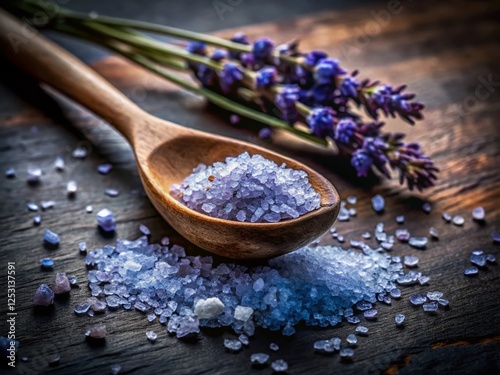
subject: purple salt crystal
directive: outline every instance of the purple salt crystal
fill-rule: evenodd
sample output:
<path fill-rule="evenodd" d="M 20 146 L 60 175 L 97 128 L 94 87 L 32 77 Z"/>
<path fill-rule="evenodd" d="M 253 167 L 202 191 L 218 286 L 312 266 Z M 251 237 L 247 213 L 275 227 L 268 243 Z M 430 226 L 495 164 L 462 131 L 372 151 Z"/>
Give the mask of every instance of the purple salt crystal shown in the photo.
<path fill-rule="evenodd" d="M 165 237 L 167 236 L 163 237 L 160 241 L 161 245 L 166 246 L 168 246 L 170 244 L 170 240 L 169 237 Z"/>
<path fill-rule="evenodd" d="M 380 213 L 384 211 L 385 207 L 385 202 L 384 198 L 380 195 L 378 194 L 371 198 L 372 207 L 375 212 Z"/>
<path fill-rule="evenodd" d="M 432 313 L 437 311 L 439 306 L 437 302 L 434 301 L 432 302 L 425 303 L 421 306 L 423 306 L 423 310 L 426 312 Z"/>
<path fill-rule="evenodd" d="M 365 310 L 363 314 L 365 318 L 371 320 L 376 319 L 378 312 L 376 309 L 372 309 L 368 310 Z"/>
<path fill-rule="evenodd" d="M 88 152 L 86 148 L 84 147 L 80 147 L 80 146 L 73 150 L 72 155 L 75 158 L 79 159 L 83 159 L 87 156 Z"/>
<path fill-rule="evenodd" d="M 422 204 L 422 211 L 426 213 L 430 213 L 432 209 L 432 207 L 430 203 L 426 202 Z"/>
<path fill-rule="evenodd" d="M 432 227 L 429 230 L 429 232 L 430 236 L 434 239 L 438 239 L 439 237 L 439 232 L 436 228 Z"/>
<path fill-rule="evenodd" d="M 106 337 L 107 333 L 106 326 L 103 324 L 98 324 L 100 325 L 95 325 L 91 327 L 90 326 L 87 330 L 85 334 L 88 338 L 93 339 L 100 340 L 104 340 Z"/>
<path fill-rule="evenodd" d="M 39 168 L 32 168 L 28 169 L 28 175 L 27 182 L 33 184 L 37 183 L 39 182 L 42 175 L 42 170 Z"/>
<path fill-rule="evenodd" d="M 104 232 L 113 232 L 116 228 L 116 224 L 115 219 L 112 212 L 110 210 L 106 209 L 102 209 L 102 210 L 98 212 L 96 216 L 98 225 Z"/>
<path fill-rule="evenodd" d="M 108 163 L 103 163 L 105 164 L 100 164 L 97 166 L 97 170 L 99 174 L 105 175 L 109 174 L 112 169 L 112 165 Z"/>
<path fill-rule="evenodd" d="M 473 209 L 472 214 L 473 219 L 477 221 L 483 221 L 485 218 L 485 211 L 483 207 L 477 207 Z"/>
<path fill-rule="evenodd" d="M 77 190 L 77 185 L 75 181 L 69 181 L 67 184 L 67 194 L 70 196 L 72 196 L 76 194 Z"/>
<path fill-rule="evenodd" d="M 60 236 L 56 233 L 48 229 L 44 232 L 43 239 L 43 241 L 45 246 L 51 248 L 55 248 L 59 246 L 60 240 Z"/>
<path fill-rule="evenodd" d="M 62 294 L 67 293 L 71 290 L 71 286 L 68 278 L 65 273 L 56 273 L 54 281 L 54 294 Z"/>
<path fill-rule="evenodd" d="M 472 254 L 470 257 L 470 262 L 475 265 L 479 267 L 485 267 L 486 265 L 486 256 L 483 254 Z"/>
<path fill-rule="evenodd" d="M 28 203 L 27 206 L 28 210 L 34 212 L 38 211 L 39 208 L 38 205 L 32 202 Z"/>
<path fill-rule="evenodd" d="M 478 268 L 474 266 L 473 266 L 466 268 L 464 271 L 464 275 L 469 276 L 476 276 L 478 273 Z"/>
<path fill-rule="evenodd" d="M 409 240 L 409 245 L 415 248 L 420 249 L 425 249 L 428 242 L 428 239 L 425 237 L 411 237 Z"/>
<path fill-rule="evenodd" d="M 425 295 L 418 293 L 416 294 L 414 294 L 409 297 L 410 302 L 414 305 L 420 305 L 424 304 L 427 300 L 427 298 Z"/>
<path fill-rule="evenodd" d="M 443 221 L 444 219 L 447 222 L 451 222 L 452 218 L 452 217 L 448 212 L 447 214 L 446 212 L 442 214 Z"/>
<path fill-rule="evenodd" d="M 99 301 L 97 301 L 91 305 L 91 309 L 96 313 L 100 313 L 104 312 L 107 306 L 105 302 Z"/>
<path fill-rule="evenodd" d="M 53 304 L 54 298 L 54 292 L 45 284 L 41 284 L 35 293 L 34 297 L 33 298 L 33 304 L 36 306 L 49 306 Z"/>
<path fill-rule="evenodd" d="M 397 215 L 395 219 L 398 224 L 403 224 L 405 220 L 405 217 L 403 215 L 399 215 L 398 217 Z"/>
<path fill-rule="evenodd" d="M 465 220 L 462 216 L 457 215 L 453 217 L 452 222 L 457 226 L 462 226 L 464 224 Z"/>
<path fill-rule="evenodd" d="M 278 373 L 281 372 L 286 372 L 288 369 L 288 363 L 282 359 L 278 359 L 271 363 L 271 367 L 273 371 Z"/>
<path fill-rule="evenodd" d="M 115 189 L 109 188 L 105 190 L 105 194 L 110 197 L 117 197 L 119 195 L 119 191 Z"/>
<path fill-rule="evenodd" d="M 396 238 L 400 241 L 403 242 L 408 242 L 411 236 L 409 231 L 406 229 L 397 229 L 395 233 Z"/>
<path fill-rule="evenodd" d="M 37 215 L 33 217 L 33 224 L 36 225 L 40 225 L 41 223 L 41 216 L 39 215 Z"/>
<path fill-rule="evenodd" d="M 14 168 L 10 168 L 6 170 L 5 173 L 6 178 L 14 178 L 16 174 Z"/>
<path fill-rule="evenodd" d="M 57 156 L 54 162 L 54 166 L 55 170 L 59 171 L 63 171 L 65 167 L 65 163 L 63 158 L 59 156 Z"/>
<path fill-rule="evenodd" d="M 139 228 L 140 232 L 144 235 L 149 236 L 151 233 L 150 229 L 145 225 L 144 224 L 140 224 Z"/>

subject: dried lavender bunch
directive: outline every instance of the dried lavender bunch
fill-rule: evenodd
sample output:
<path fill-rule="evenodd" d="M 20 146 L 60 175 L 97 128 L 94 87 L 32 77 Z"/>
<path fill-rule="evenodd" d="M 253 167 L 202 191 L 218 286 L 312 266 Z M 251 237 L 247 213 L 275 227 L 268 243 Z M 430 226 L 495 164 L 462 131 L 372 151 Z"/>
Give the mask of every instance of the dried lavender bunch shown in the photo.
<path fill-rule="evenodd" d="M 438 171 L 431 159 L 423 154 L 418 143 L 403 143 L 404 134 L 383 132 L 384 123 L 380 121 L 381 117 L 397 117 L 412 125 L 423 118 L 424 105 L 414 100 L 415 95 L 406 91 L 406 85 L 394 87 L 388 84 L 358 78 L 358 70 L 348 73 L 339 62 L 322 51 L 300 52 L 296 41 L 276 46 L 269 38 L 263 37 L 252 42 L 241 32 L 229 40 L 154 24 L 100 16 L 82 14 L 63 9 L 51 15 L 52 8 L 43 1 L 19 0 L 8 3 L 10 7 L 25 17 L 40 12 L 46 12 L 50 20 L 46 27 L 86 39 L 111 49 L 184 88 L 204 96 L 216 105 L 237 115 L 246 117 L 266 125 L 258 134 L 265 139 L 272 138 L 272 128 L 281 128 L 311 141 L 326 145 L 328 140 L 334 141 L 342 155 L 350 157 L 359 177 L 365 177 L 371 169 L 390 179 L 389 169 L 399 172 L 400 184 L 406 183 L 409 189 L 421 190 L 433 185 Z M 181 48 L 175 43 L 162 43 L 141 31 L 152 32 L 188 40 L 187 48 Z M 170 70 L 189 70 L 200 85 L 193 84 Z M 364 109 L 368 119 L 363 119 L 352 111 L 355 107 Z"/>

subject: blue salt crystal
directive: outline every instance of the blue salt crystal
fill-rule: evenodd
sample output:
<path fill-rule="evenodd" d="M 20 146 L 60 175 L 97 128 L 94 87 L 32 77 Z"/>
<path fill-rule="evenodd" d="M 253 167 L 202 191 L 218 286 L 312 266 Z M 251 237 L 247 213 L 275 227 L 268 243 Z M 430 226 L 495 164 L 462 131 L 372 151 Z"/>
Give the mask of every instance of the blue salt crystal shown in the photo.
<path fill-rule="evenodd" d="M 474 276 L 478 274 L 478 268 L 476 266 L 472 266 L 467 268 L 464 270 L 464 275 L 469 276 Z"/>
<path fill-rule="evenodd" d="M 449 301 L 447 299 L 439 298 L 437 301 L 439 304 L 445 307 L 447 307 L 449 305 Z"/>
<path fill-rule="evenodd" d="M 496 262 L 496 258 L 494 254 L 487 254 L 486 257 L 486 261 L 490 263 L 494 263 Z"/>
<path fill-rule="evenodd" d="M 356 327 L 355 332 L 361 335 L 366 335 L 368 333 L 369 329 L 367 327 L 360 325 Z"/>
<path fill-rule="evenodd" d="M 339 353 L 340 357 L 344 358 L 345 359 L 352 358 L 354 355 L 354 350 L 350 348 L 342 348 Z"/>
<path fill-rule="evenodd" d="M 68 275 L 68 280 L 72 288 L 73 287 L 78 287 L 78 279 L 76 275 Z"/>
<path fill-rule="evenodd" d="M 354 196 L 351 196 L 347 197 L 347 202 L 350 204 L 356 204 L 357 202 L 357 198 Z"/>
<path fill-rule="evenodd" d="M 288 363 L 282 359 L 278 359 L 271 363 L 271 367 L 274 372 L 286 372 L 288 369 Z"/>
<path fill-rule="evenodd" d="M 28 203 L 27 206 L 28 210 L 34 212 L 38 211 L 39 208 L 38 205 L 32 202 Z"/>
<path fill-rule="evenodd" d="M 41 259 L 40 260 L 40 264 L 42 268 L 47 269 L 52 269 L 54 265 L 54 262 L 52 258 L 43 258 Z"/>
<path fill-rule="evenodd" d="M 422 204 L 422 210 L 426 213 L 430 213 L 432 209 L 432 208 L 431 204 L 427 202 L 426 202 Z"/>
<path fill-rule="evenodd" d="M 74 312 L 79 315 L 81 315 L 87 313 L 91 306 L 88 302 L 82 304 L 74 306 Z"/>
<path fill-rule="evenodd" d="M 151 313 L 147 315 L 147 318 L 148 322 L 151 322 L 155 320 L 156 319 L 156 315 L 153 313 Z"/>
<path fill-rule="evenodd" d="M 405 219 L 404 215 L 399 215 L 398 217 L 397 215 L 395 219 L 398 224 L 403 224 L 405 220 Z"/>
<path fill-rule="evenodd" d="M 415 248 L 420 249 L 425 249 L 428 242 L 428 239 L 425 237 L 411 237 L 409 240 L 409 245 Z"/>
<path fill-rule="evenodd" d="M 254 353 L 252 354 L 251 355 L 250 360 L 253 365 L 259 365 L 257 366 L 265 365 L 268 361 L 270 357 L 268 354 L 262 353 Z"/>
<path fill-rule="evenodd" d="M 60 238 L 58 234 L 52 231 L 47 229 L 44 233 L 43 238 L 44 243 L 47 247 L 51 247 L 54 248 L 58 247 L 60 242 Z"/>
<path fill-rule="evenodd" d="M 346 317 L 347 322 L 351 324 L 356 324 L 360 323 L 360 321 L 359 317 L 355 316 L 348 316 L 350 317 Z"/>
<path fill-rule="evenodd" d="M 397 314 L 395 317 L 395 321 L 398 326 L 404 324 L 405 319 L 405 315 L 403 314 Z"/>
<path fill-rule="evenodd" d="M 224 344 L 225 348 L 232 352 L 236 352 L 242 349 L 242 344 L 239 340 L 229 339 L 224 339 Z"/>
<path fill-rule="evenodd" d="M 248 346 L 249 344 L 249 340 L 248 336 L 244 334 L 240 334 L 238 337 L 238 339 L 243 345 Z"/>
<path fill-rule="evenodd" d="M 457 215 L 453 217 L 452 222 L 457 226 L 462 226 L 464 224 L 465 220 L 462 216 L 458 215 Z"/>
<path fill-rule="evenodd" d="M 139 311 L 144 312 L 148 310 L 150 308 L 147 305 L 139 301 L 134 304 L 134 308 Z"/>
<path fill-rule="evenodd" d="M 443 295 L 443 293 L 439 291 L 429 291 L 431 292 L 427 292 L 427 298 L 432 301 L 436 301 L 440 299 Z"/>
<path fill-rule="evenodd" d="M 427 284 L 430 279 L 430 277 L 429 276 L 425 276 L 423 275 L 418 277 L 418 282 L 422 285 L 423 285 Z"/>
<path fill-rule="evenodd" d="M 40 225 L 41 223 L 41 216 L 39 215 L 37 215 L 33 217 L 33 221 L 34 225 Z"/>
<path fill-rule="evenodd" d="M 473 219 L 477 221 L 483 221 L 485 218 L 485 211 L 483 207 L 477 207 L 473 209 L 472 214 Z"/>
<path fill-rule="evenodd" d="M 479 249 L 475 249 L 477 250 L 473 250 L 472 253 L 474 255 L 480 255 L 484 254 L 484 251 Z"/>
<path fill-rule="evenodd" d="M 146 336 L 149 341 L 154 342 L 156 341 L 158 336 L 154 331 L 150 330 L 149 330 L 147 331 L 146 332 Z"/>
<path fill-rule="evenodd" d="M 452 218 L 452 217 L 448 212 L 447 214 L 446 212 L 442 214 L 442 218 L 447 222 L 451 222 Z"/>
<path fill-rule="evenodd" d="M 112 165 L 108 163 L 103 163 L 105 164 L 100 164 L 97 166 L 97 170 L 100 174 L 105 175 L 109 174 L 112 168 Z"/>
<path fill-rule="evenodd" d="M 371 198 L 372 207 L 375 212 L 379 213 L 385 210 L 385 202 L 384 198 L 380 195 L 379 196 L 378 194 Z"/>
<path fill-rule="evenodd" d="M 263 279 L 262 278 L 258 278 L 253 284 L 253 288 L 255 292 L 258 292 L 263 290 L 265 285 L 265 283 Z"/>
<path fill-rule="evenodd" d="M 55 203 L 54 201 L 50 200 L 48 201 L 41 201 L 40 204 L 42 209 L 45 210 L 49 209 L 54 207 Z"/>
<path fill-rule="evenodd" d="M 105 190 L 105 195 L 109 196 L 110 197 L 115 197 L 119 196 L 120 192 L 116 189 L 109 188 Z"/>
<path fill-rule="evenodd" d="M 391 250 L 393 246 L 393 243 L 391 242 L 385 242 L 385 241 L 380 244 L 383 249 L 386 250 Z"/>
<path fill-rule="evenodd" d="M 410 302 L 414 305 L 420 305 L 424 304 L 427 300 L 427 298 L 425 295 L 418 293 L 416 294 L 414 294 L 409 297 Z"/>
<path fill-rule="evenodd" d="M 337 337 L 335 337 L 330 340 L 333 345 L 334 349 L 338 351 L 341 349 L 341 339 Z"/>
<path fill-rule="evenodd" d="M 479 267 L 485 267 L 486 265 L 486 256 L 483 254 L 472 254 L 470 257 L 470 262 L 475 265 Z"/>
<path fill-rule="evenodd" d="M 419 259 L 418 257 L 414 256 L 406 255 L 408 256 L 404 256 L 404 264 L 408 267 L 415 267 L 418 265 Z"/>
<path fill-rule="evenodd" d="M 347 343 L 352 346 L 356 345 L 358 340 L 355 334 L 349 334 L 346 339 Z"/>
<path fill-rule="evenodd" d="M 296 331 L 290 324 L 287 324 L 282 331 L 282 334 L 285 336 L 289 336 L 293 335 Z"/>
<path fill-rule="evenodd" d="M 140 232 L 144 235 L 149 236 L 151 233 L 150 229 L 145 225 L 144 224 L 140 224 L 139 227 Z"/>
<path fill-rule="evenodd" d="M 98 212 L 96 216 L 98 225 L 104 232 L 112 232 L 116 230 L 116 224 L 115 219 L 112 212 L 107 209 L 103 209 Z"/>
<path fill-rule="evenodd" d="M 434 301 L 432 302 L 425 303 L 421 306 L 423 306 L 423 310 L 427 312 L 434 312 L 438 310 L 438 303 Z"/>
<path fill-rule="evenodd" d="M 331 353 L 335 351 L 335 349 L 332 341 L 330 340 L 319 340 L 314 342 L 313 347 L 315 351 L 322 353 Z"/>
<path fill-rule="evenodd" d="M 396 298 L 400 298 L 401 296 L 401 290 L 397 288 L 395 288 L 390 291 L 390 293 L 391 297 Z"/>
<path fill-rule="evenodd" d="M 372 319 L 376 319 L 378 312 L 376 309 L 372 309 L 370 310 L 365 310 L 363 314 L 365 318 L 370 320 Z"/>
<path fill-rule="evenodd" d="M 54 298 L 54 293 L 49 286 L 45 284 L 41 284 L 35 293 L 34 297 L 33 298 L 33 304 L 36 306 L 49 306 L 53 304 Z"/>
<path fill-rule="evenodd" d="M 15 177 L 16 173 L 14 168 L 10 168 L 6 170 L 5 173 L 6 178 L 11 178 Z"/>
<path fill-rule="evenodd" d="M 73 150 L 72 155 L 75 158 L 79 159 L 83 159 L 87 156 L 88 152 L 86 148 L 84 147 L 79 146 Z"/>
<path fill-rule="evenodd" d="M 271 351 L 275 351 L 275 352 L 279 350 L 279 346 L 275 343 L 271 343 L 269 346 L 269 348 Z"/>
<path fill-rule="evenodd" d="M 356 308 L 361 311 L 364 311 L 372 309 L 373 307 L 372 303 L 364 301 L 361 301 L 356 304 Z"/>
<path fill-rule="evenodd" d="M 341 222 L 349 221 L 350 220 L 350 216 L 348 210 L 346 209 L 340 209 L 337 219 Z"/>

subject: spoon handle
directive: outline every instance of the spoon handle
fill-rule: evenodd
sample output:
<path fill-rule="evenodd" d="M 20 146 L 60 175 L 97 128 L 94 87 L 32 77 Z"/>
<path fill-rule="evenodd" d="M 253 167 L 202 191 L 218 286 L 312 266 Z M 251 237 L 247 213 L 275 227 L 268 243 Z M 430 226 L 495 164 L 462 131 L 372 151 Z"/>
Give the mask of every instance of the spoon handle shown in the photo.
<path fill-rule="evenodd" d="M 37 31 L 0 8 L 0 50 L 12 62 L 37 79 L 50 85 L 98 115 L 110 123 L 118 130 L 132 143 L 134 139 L 134 126 L 140 118 L 144 118 L 147 114 L 88 66 L 51 41 L 44 37 Z"/>

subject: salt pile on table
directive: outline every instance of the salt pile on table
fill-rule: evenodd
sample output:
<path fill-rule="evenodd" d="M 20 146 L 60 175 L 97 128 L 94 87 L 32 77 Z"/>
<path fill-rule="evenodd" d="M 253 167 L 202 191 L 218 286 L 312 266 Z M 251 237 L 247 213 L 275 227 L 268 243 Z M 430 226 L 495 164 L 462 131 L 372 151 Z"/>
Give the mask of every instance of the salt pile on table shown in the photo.
<path fill-rule="evenodd" d="M 251 222 L 277 222 L 284 219 L 296 218 L 320 207 L 320 194 L 313 189 L 305 172 L 288 168 L 284 164 L 280 166 L 260 155 L 251 156 L 245 152 L 236 157 L 229 157 L 223 162 L 218 162 L 211 166 L 201 164 L 180 184 L 171 185 L 171 194 L 188 207 L 194 210 L 207 215 L 223 219 Z"/>
<path fill-rule="evenodd" d="M 168 323 L 168 331 L 182 337 L 199 332 L 199 326 L 215 327 L 230 326 L 238 333 L 253 335 L 255 324 L 273 330 L 283 329 L 283 334 L 290 335 L 294 333 L 294 326 L 302 321 L 309 325 L 325 327 L 336 325 L 345 317 L 355 318 L 352 308 L 357 302 L 376 303 L 378 295 L 395 289 L 395 281 L 402 273 L 402 264 L 392 262 L 391 257 L 366 247 L 361 252 L 332 246 L 307 247 L 271 260 L 265 266 L 249 267 L 225 263 L 215 266 L 211 256 L 186 256 L 184 249 L 177 245 L 163 246 L 159 244 L 149 244 L 146 235 L 134 241 L 119 240 L 116 245 L 90 251 L 86 259 L 87 265 L 97 267 L 88 273 L 89 285 L 93 296 L 101 298 L 109 307 L 129 309 L 135 308 L 146 313 L 154 312 L 161 323 Z"/>

